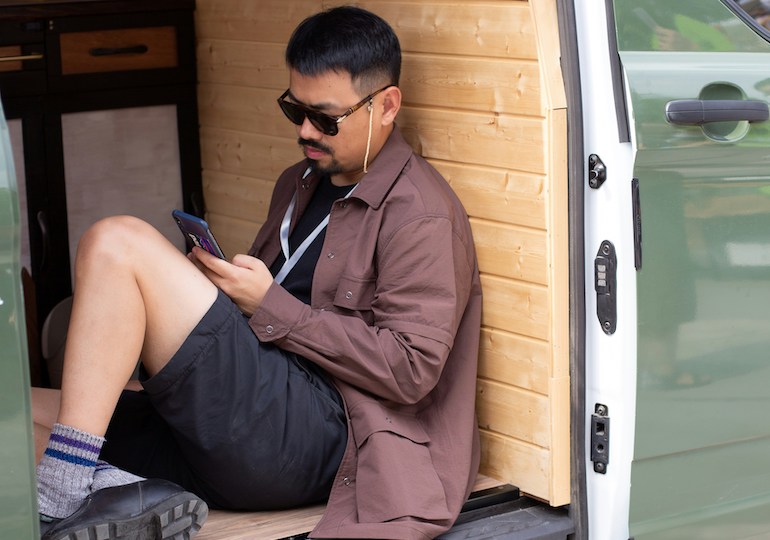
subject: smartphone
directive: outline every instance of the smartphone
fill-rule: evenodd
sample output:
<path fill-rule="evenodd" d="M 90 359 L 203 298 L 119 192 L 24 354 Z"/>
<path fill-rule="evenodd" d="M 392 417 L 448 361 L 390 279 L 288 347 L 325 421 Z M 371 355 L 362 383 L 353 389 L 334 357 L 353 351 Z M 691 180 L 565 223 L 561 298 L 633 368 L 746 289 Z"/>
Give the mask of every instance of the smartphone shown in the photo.
<path fill-rule="evenodd" d="M 172 216 L 185 237 L 192 245 L 197 246 L 222 259 L 226 259 L 222 251 L 210 230 L 206 221 L 198 217 L 177 209 L 172 211 Z"/>

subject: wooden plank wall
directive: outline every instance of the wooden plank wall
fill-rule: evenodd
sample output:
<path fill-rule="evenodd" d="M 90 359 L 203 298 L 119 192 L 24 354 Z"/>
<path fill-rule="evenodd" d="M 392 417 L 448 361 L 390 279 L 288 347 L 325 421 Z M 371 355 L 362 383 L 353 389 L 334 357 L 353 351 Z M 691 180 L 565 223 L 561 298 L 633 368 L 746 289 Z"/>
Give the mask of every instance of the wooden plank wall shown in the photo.
<path fill-rule="evenodd" d="M 403 45 L 402 87 L 405 100 L 398 122 L 410 144 L 444 174 L 464 203 L 471 217 L 482 274 L 484 308 L 477 410 L 482 431 L 482 473 L 519 486 L 523 491 L 558 506 L 569 502 L 569 420 L 566 132 L 566 113 L 560 76 L 555 0 L 480 0 L 457 2 L 438 0 L 368 0 L 355 3 L 388 19 Z M 227 254 L 245 251 L 265 216 L 274 180 L 285 167 L 301 158 L 293 128 L 274 103 L 289 82 L 282 55 L 290 32 L 303 17 L 342 2 L 313 0 L 197 0 L 199 90 L 204 186 L 208 218 Z"/>

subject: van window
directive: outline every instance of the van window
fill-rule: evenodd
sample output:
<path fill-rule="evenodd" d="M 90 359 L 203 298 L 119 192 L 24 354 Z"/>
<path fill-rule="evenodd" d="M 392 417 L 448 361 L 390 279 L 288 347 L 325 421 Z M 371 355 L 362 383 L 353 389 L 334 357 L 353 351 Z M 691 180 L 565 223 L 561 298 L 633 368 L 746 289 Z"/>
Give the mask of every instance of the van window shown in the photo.
<path fill-rule="evenodd" d="M 724 0 L 726 4 L 762 36 L 770 42 L 770 0 Z"/>
<path fill-rule="evenodd" d="M 766 52 L 770 31 L 767 26 L 760 26 L 760 21 L 770 25 L 765 16 L 770 8 L 770 0 L 712 0 L 700 2 L 697 10 L 683 10 L 679 3 L 656 0 L 614 0 L 619 49 L 623 51 L 633 51 L 705 53 L 720 52 Z"/>

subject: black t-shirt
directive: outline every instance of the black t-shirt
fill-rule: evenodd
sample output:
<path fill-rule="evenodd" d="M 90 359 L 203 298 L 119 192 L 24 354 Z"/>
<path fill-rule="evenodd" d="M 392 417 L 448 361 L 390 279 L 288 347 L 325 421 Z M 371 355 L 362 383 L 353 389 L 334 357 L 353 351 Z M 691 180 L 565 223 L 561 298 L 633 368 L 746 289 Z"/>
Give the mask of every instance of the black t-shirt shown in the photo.
<path fill-rule="evenodd" d="M 305 211 L 300 217 L 289 238 L 289 250 L 291 255 L 329 213 L 335 200 L 345 197 L 350 191 L 353 186 L 334 186 L 328 176 L 323 176 Z M 283 280 L 282 285 L 285 289 L 298 299 L 307 304 L 311 303 L 311 290 L 314 271 L 323 246 L 326 229 L 325 227 L 309 246 L 293 268 Z M 281 252 L 270 268 L 270 272 L 274 276 L 279 272 L 285 261 L 285 256 Z"/>

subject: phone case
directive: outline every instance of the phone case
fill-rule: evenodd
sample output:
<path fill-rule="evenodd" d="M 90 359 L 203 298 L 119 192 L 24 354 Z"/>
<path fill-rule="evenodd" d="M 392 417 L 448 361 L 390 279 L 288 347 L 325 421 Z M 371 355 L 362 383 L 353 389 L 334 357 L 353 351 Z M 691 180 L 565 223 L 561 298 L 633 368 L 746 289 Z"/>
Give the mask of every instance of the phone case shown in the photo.
<path fill-rule="evenodd" d="M 173 218 L 186 238 L 192 245 L 197 246 L 220 258 L 225 259 L 224 255 L 216 240 L 210 230 L 206 221 L 198 217 L 180 210 L 175 210 L 171 213 Z"/>

